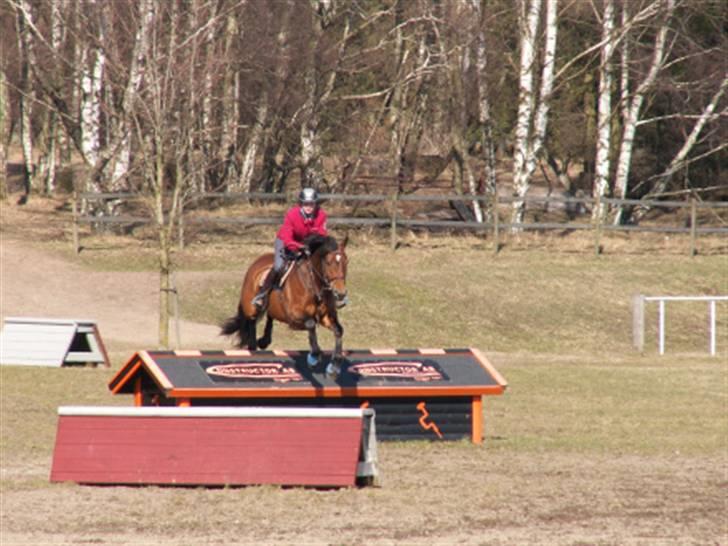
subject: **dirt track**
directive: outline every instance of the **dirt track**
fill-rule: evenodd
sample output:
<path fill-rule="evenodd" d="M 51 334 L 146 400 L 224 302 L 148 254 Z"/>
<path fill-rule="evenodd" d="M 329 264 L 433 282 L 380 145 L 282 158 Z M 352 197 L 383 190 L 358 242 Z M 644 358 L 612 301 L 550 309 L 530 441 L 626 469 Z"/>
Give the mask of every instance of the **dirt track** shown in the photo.
<path fill-rule="evenodd" d="M 77 265 L 35 249 L 19 240 L 4 237 L 0 246 L 0 314 L 4 317 L 12 316 L 91 319 L 97 322 L 102 338 L 107 345 L 121 349 L 129 346 L 150 348 L 158 346 L 158 276 L 150 272 L 106 272 L 88 271 Z M 180 327 L 183 346 L 204 348 L 221 344 L 218 326 L 181 321 Z"/>

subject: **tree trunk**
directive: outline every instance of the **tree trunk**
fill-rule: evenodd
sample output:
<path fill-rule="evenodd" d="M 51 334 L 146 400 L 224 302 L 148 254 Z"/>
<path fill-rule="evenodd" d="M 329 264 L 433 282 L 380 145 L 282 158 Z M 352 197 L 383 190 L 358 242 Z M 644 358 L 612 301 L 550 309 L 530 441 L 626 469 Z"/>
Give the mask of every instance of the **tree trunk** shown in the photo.
<path fill-rule="evenodd" d="M 417 166 L 417 157 L 424 128 L 424 116 L 428 109 L 430 76 L 433 53 L 430 44 L 435 42 L 434 32 L 426 31 L 419 36 L 408 36 L 406 40 L 400 28 L 401 9 L 397 9 L 395 21 L 395 54 L 397 62 L 390 111 L 390 123 L 392 127 L 390 143 L 397 194 L 403 190 L 405 183 L 413 181 Z M 412 66 L 408 74 L 409 58 L 413 58 Z M 416 53 L 413 53 L 414 48 L 411 44 L 417 44 Z"/>
<path fill-rule="evenodd" d="M 490 95 L 487 80 L 487 49 L 485 31 L 485 15 L 481 0 L 473 0 L 472 4 L 477 16 L 478 24 L 475 47 L 476 63 L 475 75 L 478 95 L 478 120 L 482 136 L 481 139 L 484 159 L 483 182 L 483 192 L 489 196 L 492 204 L 497 196 L 497 187 L 495 146 L 490 101 Z M 490 220 L 497 211 L 488 208 L 488 220 Z"/>
<path fill-rule="evenodd" d="M 264 89 L 260 98 L 256 111 L 256 119 L 251 129 L 243 158 L 238 186 L 242 191 L 247 192 L 252 191 L 252 183 L 254 171 L 255 161 L 258 155 L 258 151 L 264 132 L 268 114 L 268 92 Z"/>
<path fill-rule="evenodd" d="M 155 197 L 159 245 L 159 272 L 160 276 L 159 297 L 159 342 L 161 347 L 169 348 L 169 314 L 171 261 L 170 254 L 170 241 L 166 227 L 171 218 L 165 218 L 164 207 L 164 169 L 161 155 L 157 153 L 155 164 L 155 185 L 157 189 Z"/>
<path fill-rule="evenodd" d="M 555 58 L 557 38 L 557 14 L 558 0 L 546 0 L 545 43 L 543 53 L 543 65 L 541 73 L 541 84 L 539 92 L 539 98 L 536 109 L 534 123 L 534 128 L 527 160 L 527 171 L 529 179 L 534 171 L 545 139 L 554 80 Z"/>
<path fill-rule="evenodd" d="M 470 163 L 471 159 L 466 135 L 468 127 L 467 114 L 468 107 L 465 89 L 466 81 L 466 74 L 469 73 L 470 49 L 466 47 L 456 47 L 456 39 L 450 39 L 450 32 L 438 30 L 439 53 L 446 64 L 445 73 L 450 82 L 449 105 L 449 127 L 451 150 L 451 156 L 455 160 L 457 168 L 456 189 L 464 195 L 466 183 L 469 194 L 473 196 L 477 195 L 477 183 Z M 475 222 L 483 223 L 482 207 L 479 201 L 473 200 L 471 205 Z M 467 14 L 472 15 L 472 11 L 468 6 L 464 5 L 468 9 Z"/>
<path fill-rule="evenodd" d="M 94 166 L 98 164 L 99 158 L 101 131 L 101 100 L 102 84 L 106 59 L 103 49 L 104 36 L 103 25 L 98 25 L 97 45 L 91 45 L 85 44 L 82 54 L 81 99 L 81 116 L 82 152 L 87 164 Z M 93 187 L 99 180 L 90 180 L 86 187 L 87 191 L 101 191 L 101 186 Z"/>
<path fill-rule="evenodd" d="M 645 95 L 653 86 L 658 75 L 664 64 L 667 53 L 666 48 L 668 25 L 675 7 L 675 0 L 666 0 L 666 6 L 664 20 L 659 29 L 656 37 L 652 61 L 647 75 L 629 99 L 625 96 L 621 98 L 629 104 L 625 109 L 625 117 L 622 121 L 623 130 L 615 179 L 615 194 L 622 199 L 627 198 L 631 163 L 634 146 L 634 141 L 641 110 Z M 623 219 L 624 207 L 617 208 L 614 220 L 615 225 L 621 224 Z M 626 91 L 628 86 L 624 85 L 622 91 Z"/>
<path fill-rule="evenodd" d="M 593 220 L 603 220 L 606 210 L 601 199 L 607 196 L 609 188 L 610 160 L 612 110 L 611 105 L 612 75 L 612 58 L 616 43 L 616 39 L 614 35 L 614 0 L 604 0 L 604 11 L 602 21 L 602 45 L 600 55 L 597 124 L 597 134 L 593 196 L 596 200 L 596 204 L 593 210 Z"/>
<path fill-rule="evenodd" d="M 687 156 L 694 146 L 706 123 L 714 118 L 717 105 L 721 97 L 728 88 L 728 74 L 726 74 L 723 79 L 719 88 L 713 96 L 710 102 L 706 105 L 680 150 L 676 154 L 671 161 L 668 167 L 661 173 L 657 177 L 660 181 L 648 195 L 647 197 L 658 197 L 666 191 L 669 182 L 671 178 L 677 171 L 685 166 Z M 648 212 L 649 208 L 644 206 L 639 208 L 635 213 L 635 221 L 639 221 Z"/>
<path fill-rule="evenodd" d="M 540 14 L 541 0 L 531 0 L 526 23 L 521 28 L 521 84 L 514 164 L 514 192 L 516 199 L 513 205 L 512 224 L 522 224 L 525 210 L 525 196 L 530 186 L 530 181 L 536 166 L 545 138 L 554 79 L 555 57 L 557 34 L 557 0 L 546 0 L 545 41 L 543 52 L 543 65 L 541 70 L 540 87 L 537 97 L 533 87 L 533 78 L 537 61 L 536 49 L 537 41 L 536 36 Z"/>
<path fill-rule="evenodd" d="M 115 122 L 114 129 L 110 137 L 110 146 L 119 150 L 114 156 L 110 187 L 111 191 L 124 191 L 127 187 L 124 181 L 129 169 L 131 153 L 131 144 L 129 136 L 131 131 L 129 113 L 132 109 L 143 80 L 146 61 L 150 44 L 150 30 L 155 14 L 154 0 L 141 0 L 139 4 L 140 10 L 140 21 L 135 36 L 131 62 L 120 111 Z M 176 20 L 173 12 L 172 18 Z"/>
<path fill-rule="evenodd" d="M 329 72 L 328 78 L 324 78 L 319 51 L 325 30 L 330 24 L 335 11 L 335 4 L 327 0 L 310 0 L 314 11 L 313 35 L 311 41 L 312 54 L 304 76 L 304 85 L 306 96 L 302 110 L 303 116 L 300 131 L 300 137 L 302 180 L 302 185 L 318 188 L 323 188 L 325 181 L 322 158 L 320 126 L 323 107 L 327 102 L 334 88 L 338 70 L 338 64 L 342 59 L 349 37 L 349 20 L 347 19 L 339 46 L 336 64 Z"/>
<path fill-rule="evenodd" d="M 594 179 L 595 167 L 594 152 L 596 148 L 594 144 L 598 126 L 597 117 L 597 100 L 594 91 L 594 76 L 592 72 L 587 72 L 584 76 L 584 86 L 583 105 L 585 122 L 583 131 L 584 141 L 586 143 L 582 165 L 582 170 L 584 179 L 592 183 Z"/>
<path fill-rule="evenodd" d="M 724 77 L 719 88 L 704 109 L 701 114 L 683 145 L 671 161 L 668 167 L 659 176 L 663 178 L 667 177 L 675 173 L 684 165 L 685 159 L 696 143 L 699 136 L 706 123 L 712 119 L 719 100 L 728 88 L 728 72 Z M 658 195 L 665 191 L 664 183 L 659 183 L 651 194 Z"/>
<path fill-rule="evenodd" d="M 7 81 L 4 69 L 0 66 L 0 200 L 5 199 L 8 193 L 6 172 L 7 174 L 7 136 L 10 117 L 7 85 Z"/>
<path fill-rule="evenodd" d="M 401 77 L 408 52 L 404 47 L 402 27 L 403 5 L 398 2 L 395 6 L 393 55 L 396 68 L 393 77 L 393 83 L 388 114 L 388 123 L 391 127 L 390 140 L 390 149 L 397 194 L 401 189 L 403 170 L 403 148 L 401 144 L 403 140 L 401 133 L 402 125 L 402 114 L 404 91 Z"/>
<path fill-rule="evenodd" d="M 29 197 L 33 183 L 34 174 L 33 159 L 33 147 L 31 117 L 34 95 L 32 83 L 30 77 L 30 68 L 34 62 L 32 44 L 29 29 L 29 23 L 26 19 L 31 13 L 29 4 L 27 0 L 21 0 L 22 9 L 18 11 L 16 20 L 18 35 L 20 58 L 20 138 L 23 157 L 23 179 L 24 197 L 21 197 L 21 202 L 26 202 Z"/>
<path fill-rule="evenodd" d="M 218 154 L 218 160 L 222 166 L 221 180 L 225 187 L 236 186 L 233 178 L 235 171 L 235 160 L 238 148 L 237 129 L 238 125 L 239 81 L 240 74 L 235 71 L 236 63 L 231 63 L 226 66 L 222 84 L 221 127 L 221 136 Z M 230 58 L 234 39 L 242 32 L 235 15 L 231 13 L 227 15 L 224 33 L 224 58 Z"/>
<path fill-rule="evenodd" d="M 55 189 L 55 184 L 59 137 L 59 127 L 57 111 L 52 108 L 47 111 L 46 139 L 45 137 L 44 154 L 39 159 L 39 172 L 41 176 L 43 192 L 50 195 Z M 50 22 L 51 44 L 54 51 L 61 50 L 64 28 L 61 13 L 60 0 L 51 0 Z M 55 85 L 60 88 L 61 75 L 56 68 L 52 77 Z"/>
<path fill-rule="evenodd" d="M 515 136 L 513 170 L 513 192 L 514 198 L 511 223 L 516 224 L 522 223 L 525 209 L 524 197 L 529 188 L 529 176 L 527 172 L 527 164 L 529 153 L 532 117 L 536 98 L 533 86 L 533 72 L 536 59 L 536 37 L 540 14 L 541 0 L 521 0 L 522 11 L 519 26 L 521 50 L 519 72 L 519 100 Z"/>

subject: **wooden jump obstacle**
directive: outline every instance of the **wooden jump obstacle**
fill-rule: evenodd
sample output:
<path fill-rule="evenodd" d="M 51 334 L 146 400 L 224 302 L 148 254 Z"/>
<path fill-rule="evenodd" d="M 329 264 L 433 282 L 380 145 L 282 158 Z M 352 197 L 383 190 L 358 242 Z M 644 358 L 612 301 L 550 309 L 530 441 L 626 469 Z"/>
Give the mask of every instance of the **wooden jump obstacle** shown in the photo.
<path fill-rule="evenodd" d="M 367 409 L 349 409 L 218 407 L 177 408 L 173 407 L 61 407 L 50 479 L 54 482 L 69 481 L 84 484 L 232 485 L 272 484 L 298 486 L 338 487 L 375 483 L 377 476 L 377 467 L 374 411 Z"/>
<path fill-rule="evenodd" d="M 109 388 L 115 394 L 133 394 L 135 406 L 254 406 L 258 407 L 285 406 L 328 408 L 373 408 L 377 416 L 377 435 L 379 439 L 413 439 L 452 440 L 469 438 L 475 443 L 481 443 L 483 438 L 482 396 L 503 394 L 507 383 L 484 355 L 476 349 L 425 349 L 403 350 L 353 350 L 346 353 L 341 373 L 336 380 L 311 371 L 305 361 L 307 353 L 296 351 L 140 351 L 134 354 L 110 381 Z"/>
<path fill-rule="evenodd" d="M 79 364 L 110 365 L 108 356 L 95 321 L 82 319 L 29 318 L 25 317 L 6 317 L 0 337 L 0 364 L 60 367 L 66 365 Z"/>

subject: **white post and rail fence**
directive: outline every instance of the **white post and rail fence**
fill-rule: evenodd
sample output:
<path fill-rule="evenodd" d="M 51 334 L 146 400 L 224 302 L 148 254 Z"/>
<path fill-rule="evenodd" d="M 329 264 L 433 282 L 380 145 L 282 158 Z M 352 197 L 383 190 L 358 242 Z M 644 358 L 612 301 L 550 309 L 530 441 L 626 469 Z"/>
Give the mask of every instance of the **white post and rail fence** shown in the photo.
<path fill-rule="evenodd" d="M 647 296 L 639 294 L 633 296 L 633 343 L 635 348 L 640 351 L 644 351 L 645 339 L 645 304 L 651 302 L 657 302 L 658 308 L 658 346 L 660 355 L 665 355 L 666 302 L 707 302 L 709 322 L 708 326 L 709 334 L 709 351 L 712 356 L 717 355 L 716 328 L 716 302 L 723 302 L 728 301 L 728 296 Z"/>

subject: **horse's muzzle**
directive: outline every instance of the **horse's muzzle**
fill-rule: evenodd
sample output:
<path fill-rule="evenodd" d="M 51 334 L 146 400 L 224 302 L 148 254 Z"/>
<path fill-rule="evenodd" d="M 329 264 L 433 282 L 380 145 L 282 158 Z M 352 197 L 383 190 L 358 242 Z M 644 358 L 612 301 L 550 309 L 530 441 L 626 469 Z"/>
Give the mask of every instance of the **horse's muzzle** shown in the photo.
<path fill-rule="evenodd" d="M 345 291 L 343 294 L 336 291 L 334 291 L 334 296 L 337 309 L 338 308 L 342 308 L 346 306 L 349 302 L 349 299 L 347 294 Z"/>

